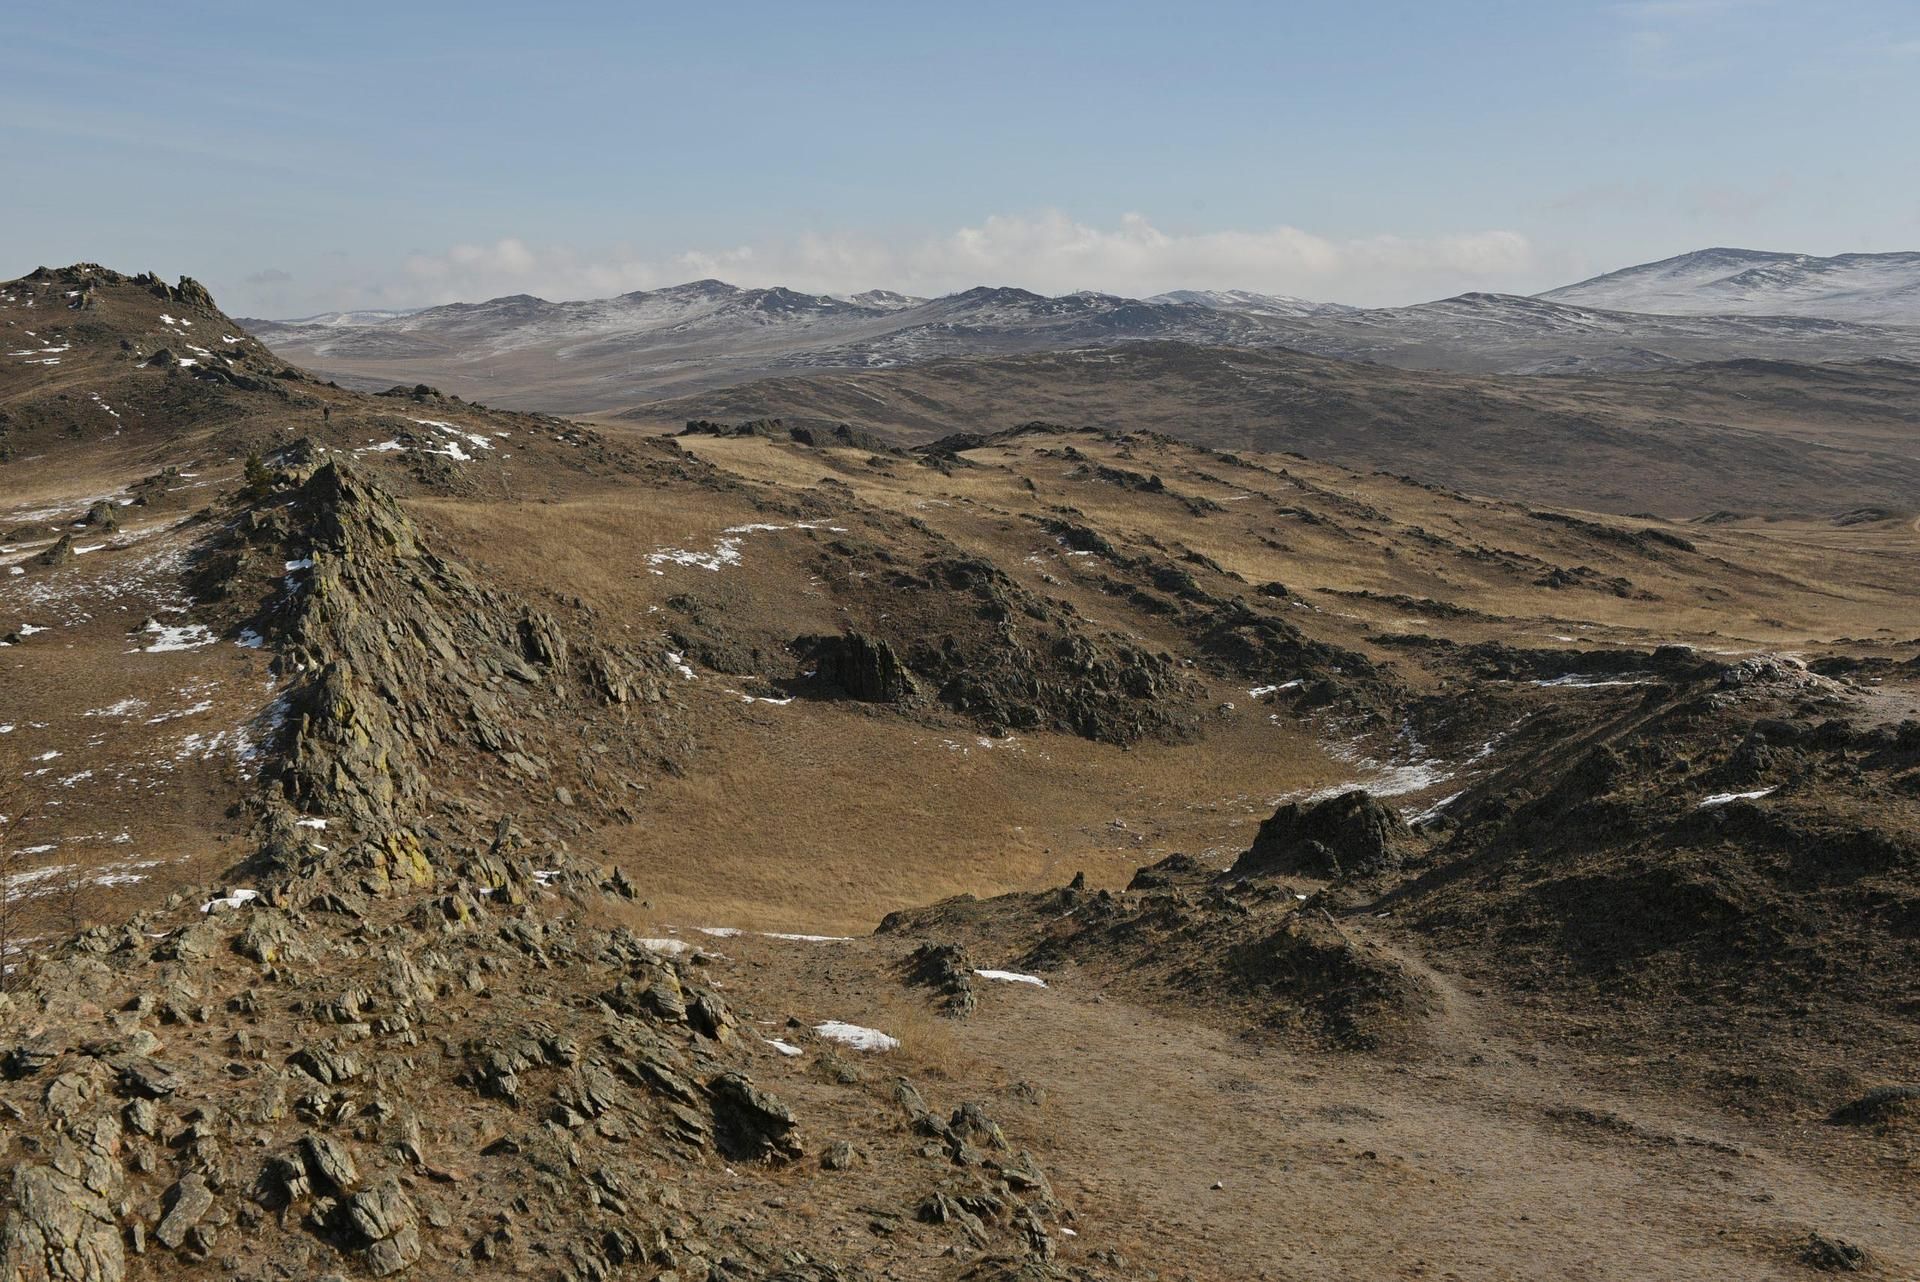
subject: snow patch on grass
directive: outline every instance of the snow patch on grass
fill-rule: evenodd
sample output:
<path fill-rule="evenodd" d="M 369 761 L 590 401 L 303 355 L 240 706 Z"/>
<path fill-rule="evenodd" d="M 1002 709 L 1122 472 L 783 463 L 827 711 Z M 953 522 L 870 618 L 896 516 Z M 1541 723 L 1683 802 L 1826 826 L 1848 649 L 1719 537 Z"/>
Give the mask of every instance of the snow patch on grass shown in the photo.
<path fill-rule="evenodd" d="M 1049 986 L 1044 979 L 1033 975 L 999 969 L 975 969 L 973 973 L 983 978 L 996 981 L 1016 983 L 1045 988 Z"/>
<path fill-rule="evenodd" d="M 140 648 L 142 652 L 153 653 L 183 651 L 213 644 L 216 639 L 207 627 L 197 624 L 170 626 L 155 621 L 148 624 L 144 633 L 153 637 L 152 642 Z"/>
<path fill-rule="evenodd" d="M 815 1033 L 824 1038 L 844 1044 L 861 1051 L 885 1052 L 897 1049 L 900 1044 L 898 1039 L 875 1029 L 839 1021 L 828 1021 L 814 1027 Z"/>
<path fill-rule="evenodd" d="M 1701 800 L 1698 804 L 1699 809 L 1716 808 L 1737 801 L 1756 800 L 1768 796 L 1777 791 L 1777 785 L 1750 791 L 1713 794 Z"/>

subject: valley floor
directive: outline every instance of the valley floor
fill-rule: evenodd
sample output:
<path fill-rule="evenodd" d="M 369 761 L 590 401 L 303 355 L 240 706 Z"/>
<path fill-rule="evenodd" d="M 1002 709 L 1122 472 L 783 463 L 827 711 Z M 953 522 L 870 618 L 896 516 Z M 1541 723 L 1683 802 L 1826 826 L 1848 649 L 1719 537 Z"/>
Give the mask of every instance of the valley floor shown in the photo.
<path fill-rule="evenodd" d="M 1168 1279 L 1795 1279 L 1809 1276 L 1803 1253 L 1813 1232 L 1863 1245 L 1891 1278 L 1920 1271 L 1920 1235 L 1910 1167 L 1863 1168 L 1834 1128 L 1813 1121 L 1736 1118 L 1682 1093 L 1659 1091 L 1646 1067 L 1585 1058 L 1523 1033 L 1497 997 L 1423 967 L 1444 997 L 1431 1052 L 1404 1060 L 1304 1051 L 1222 1030 L 1198 1009 L 1183 1017 L 1110 996 L 1070 972 L 1048 976 L 1049 988 L 985 981 L 978 1010 L 966 1020 L 930 1019 L 903 1001 L 899 979 L 910 940 L 782 941 L 743 935 L 716 940 L 686 930 L 682 936 L 717 954 L 710 973 L 767 1018 L 789 1014 L 802 1026 L 833 1019 L 896 1029 L 903 1047 L 867 1060 L 875 1072 L 899 1071 L 983 1098 L 1017 1143 L 1048 1153 L 1077 1233 L 1062 1249 L 1066 1261 L 1100 1259 L 1110 1250 Z"/>

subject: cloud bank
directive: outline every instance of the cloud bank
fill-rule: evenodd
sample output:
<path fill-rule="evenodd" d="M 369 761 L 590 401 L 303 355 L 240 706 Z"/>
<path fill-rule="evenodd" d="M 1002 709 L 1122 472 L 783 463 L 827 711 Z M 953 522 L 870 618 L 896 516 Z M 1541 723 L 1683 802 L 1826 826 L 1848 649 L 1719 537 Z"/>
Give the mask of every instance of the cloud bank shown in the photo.
<path fill-rule="evenodd" d="M 1335 239 L 1285 225 L 1262 230 L 1168 232 L 1138 213 L 1125 215 L 1114 226 L 1092 226 L 1057 211 L 1034 215 L 997 215 L 958 230 L 914 240 L 851 234 L 802 236 L 739 246 L 650 253 L 624 248 L 592 253 L 510 237 L 408 256 L 397 270 L 351 284 L 316 304 L 323 307 L 418 306 L 525 292 L 552 299 L 599 297 L 713 276 L 743 286 L 783 285 L 815 293 L 849 293 L 876 287 L 933 296 L 978 285 L 1013 285 L 1053 295 L 1086 288 L 1139 297 L 1175 288 L 1248 289 L 1365 305 L 1413 302 L 1471 289 L 1538 288 L 1543 266 L 1527 237 L 1510 230 L 1488 230 L 1437 237 L 1379 236 Z"/>

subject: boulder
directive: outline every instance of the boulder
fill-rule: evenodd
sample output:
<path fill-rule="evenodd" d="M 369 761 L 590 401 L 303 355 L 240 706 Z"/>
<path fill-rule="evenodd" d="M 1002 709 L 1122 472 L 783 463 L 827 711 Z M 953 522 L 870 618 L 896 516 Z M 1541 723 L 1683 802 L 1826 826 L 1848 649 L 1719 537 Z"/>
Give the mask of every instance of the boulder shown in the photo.
<path fill-rule="evenodd" d="M 735 1159 L 769 1158 L 775 1160 L 800 1156 L 803 1150 L 794 1134 L 797 1122 L 789 1108 L 774 1096 L 760 1090 L 745 1076 L 737 1073 L 723 1073 L 707 1084 L 713 1111 L 715 1138 L 723 1153 Z"/>
<path fill-rule="evenodd" d="M 347 1223 L 364 1245 L 368 1267 L 375 1277 L 386 1277 L 403 1270 L 419 1259 L 421 1248 L 417 1212 L 397 1181 L 391 1178 L 354 1196 L 347 1205 Z"/>
<path fill-rule="evenodd" d="M 167 1195 L 168 1210 L 154 1232 L 155 1239 L 170 1249 L 177 1249 L 186 1241 L 187 1235 L 213 1205 L 214 1198 L 203 1176 L 197 1173 L 188 1173 L 177 1182 Z"/>
<path fill-rule="evenodd" d="M 74 558 L 74 542 L 71 534 L 63 534 L 57 542 L 40 553 L 36 559 L 39 564 L 48 567 L 57 567 L 65 565 Z"/>

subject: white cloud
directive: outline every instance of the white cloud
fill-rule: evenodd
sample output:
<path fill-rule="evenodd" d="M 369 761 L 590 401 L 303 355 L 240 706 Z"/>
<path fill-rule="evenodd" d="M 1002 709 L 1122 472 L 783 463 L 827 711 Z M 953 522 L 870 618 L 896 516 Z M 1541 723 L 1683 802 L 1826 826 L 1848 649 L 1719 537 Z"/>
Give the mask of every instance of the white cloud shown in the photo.
<path fill-rule="evenodd" d="M 396 276 L 369 280 L 350 297 L 325 300 L 321 306 L 411 306 L 526 292 L 552 299 L 604 296 L 710 276 L 745 286 L 784 285 L 807 291 L 843 293 L 878 287 L 931 296 L 977 285 L 1015 285 L 1051 294 L 1087 288 L 1138 296 L 1176 288 L 1242 288 L 1362 304 L 1405 303 L 1465 290 L 1537 288 L 1543 267 L 1529 239 L 1515 231 L 1488 230 L 1433 237 L 1384 235 L 1339 239 L 1284 225 L 1258 230 L 1166 231 L 1141 214 L 1128 214 L 1109 226 L 1091 225 L 1052 210 L 1038 215 L 996 215 L 944 234 L 902 239 L 851 233 L 811 234 L 753 244 L 652 253 L 623 248 L 592 254 L 564 247 L 535 247 L 519 237 L 409 256 Z"/>

